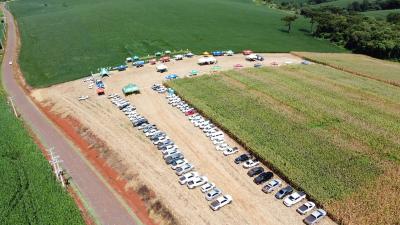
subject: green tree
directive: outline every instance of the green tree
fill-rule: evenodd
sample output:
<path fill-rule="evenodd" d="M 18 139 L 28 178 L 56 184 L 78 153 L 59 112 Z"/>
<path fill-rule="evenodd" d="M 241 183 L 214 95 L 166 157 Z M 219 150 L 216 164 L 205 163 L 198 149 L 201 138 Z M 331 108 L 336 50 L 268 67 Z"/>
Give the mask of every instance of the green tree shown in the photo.
<path fill-rule="evenodd" d="M 299 17 L 296 15 L 290 15 L 286 16 L 280 19 L 283 21 L 284 21 L 286 26 L 288 26 L 288 33 L 290 33 L 292 27 L 292 23 Z"/>
<path fill-rule="evenodd" d="M 396 24 L 400 24 L 400 13 L 399 13 L 391 12 L 393 13 L 389 13 L 386 18 L 387 22 Z"/>

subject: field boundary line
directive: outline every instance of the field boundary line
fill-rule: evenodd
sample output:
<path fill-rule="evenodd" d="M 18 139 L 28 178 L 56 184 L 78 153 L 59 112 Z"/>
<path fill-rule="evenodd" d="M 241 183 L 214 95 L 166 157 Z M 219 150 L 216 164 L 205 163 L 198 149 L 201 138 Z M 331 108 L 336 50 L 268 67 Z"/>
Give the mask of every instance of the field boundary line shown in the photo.
<path fill-rule="evenodd" d="M 342 67 L 327 63 L 316 59 L 310 58 L 305 56 L 300 53 L 296 52 L 290 52 L 292 55 L 305 59 L 312 62 L 327 66 L 332 68 L 335 69 L 358 76 L 371 79 L 377 81 L 392 85 L 398 87 L 400 87 L 400 83 L 397 83 L 393 81 L 389 80 L 380 79 L 375 77 L 354 71 L 346 69 Z"/>

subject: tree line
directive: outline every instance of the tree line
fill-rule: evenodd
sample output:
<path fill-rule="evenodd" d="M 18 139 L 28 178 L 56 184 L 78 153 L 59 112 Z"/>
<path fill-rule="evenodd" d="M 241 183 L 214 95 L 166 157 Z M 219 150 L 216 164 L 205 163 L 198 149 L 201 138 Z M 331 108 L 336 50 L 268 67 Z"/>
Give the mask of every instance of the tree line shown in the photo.
<path fill-rule="evenodd" d="M 376 10 L 378 10 L 399 9 L 400 7 L 400 0 L 374 0 L 376 1 L 363 0 L 362 2 L 356 1 L 353 2 L 348 5 L 347 9 L 350 11 L 356 11 L 360 12 Z"/>
<path fill-rule="evenodd" d="M 310 31 L 315 37 L 327 39 L 352 51 L 358 53 L 366 54 L 375 57 L 386 59 L 395 59 L 400 60 L 400 23 L 390 23 L 386 21 L 382 21 L 356 13 L 354 13 L 345 9 L 333 6 L 325 6 L 327 7 L 315 8 L 302 8 L 299 13 L 309 19 L 310 25 Z M 393 13 L 393 17 L 398 18 L 399 16 Z"/>

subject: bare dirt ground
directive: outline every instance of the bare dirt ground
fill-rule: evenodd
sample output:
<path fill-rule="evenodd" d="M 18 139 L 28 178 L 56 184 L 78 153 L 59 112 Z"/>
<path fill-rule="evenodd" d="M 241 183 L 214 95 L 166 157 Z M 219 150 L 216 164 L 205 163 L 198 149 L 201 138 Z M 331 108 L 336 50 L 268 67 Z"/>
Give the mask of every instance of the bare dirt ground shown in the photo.
<path fill-rule="evenodd" d="M 130 82 L 138 85 L 141 90 L 140 94 L 128 96 L 127 99 L 137 107 L 137 111 L 154 123 L 170 137 L 180 148 L 187 159 L 195 165 L 197 171 L 206 176 L 227 194 L 233 196 L 233 203 L 217 212 L 213 212 L 199 189 L 190 190 L 185 186 L 180 186 L 176 175 L 165 163 L 160 153 L 150 141 L 144 136 L 142 132 L 132 127 L 130 121 L 104 96 L 97 96 L 94 89 L 88 89 L 87 84 L 80 80 L 69 82 L 43 89 L 34 90 L 32 94 L 35 99 L 46 104 L 54 104 L 53 110 L 64 116 L 73 116 L 105 142 L 122 160 L 129 168 L 128 172 L 134 174 L 137 179 L 132 181 L 130 185 L 134 186 L 136 182 L 144 182 L 171 211 L 176 218 L 183 224 L 263 224 L 270 225 L 285 224 L 290 225 L 301 224 L 304 217 L 295 212 L 296 207 L 288 208 L 283 205 L 281 200 L 276 200 L 272 194 L 264 194 L 261 190 L 262 186 L 256 186 L 246 174 L 246 170 L 232 161 L 237 155 L 225 157 L 221 152 L 217 151 L 209 139 L 205 137 L 201 130 L 193 126 L 179 110 L 168 105 L 164 95 L 151 91 L 150 86 L 155 83 L 161 83 L 167 74 L 175 73 L 182 77 L 194 69 L 198 70 L 202 73 L 208 73 L 213 66 L 197 66 L 197 57 L 181 61 L 166 63 L 169 69 L 167 73 L 161 74 L 156 72 L 155 66 L 147 65 L 143 68 L 131 68 L 123 72 L 113 72 L 110 78 L 105 78 L 106 92 L 122 94 L 120 89 Z M 233 65 L 239 63 L 246 67 L 252 67 L 254 63 L 246 62 L 241 54 L 230 57 L 218 57 L 218 64 L 222 70 L 233 69 Z M 273 61 L 281 64 L 285 62 L 300 63 L 302 59 L 289 54 L 262 54 L 265 58 L 263 64 L 268 65 Z M 89 100 L 79 102 L 78 97 L 82 95 L 89 95 Z M 330 218 L 325 218 L 320 224 L 335 224 Z M 235 146 L 240 146 L 230 138 L 226 137 L 228 144 Z"/>

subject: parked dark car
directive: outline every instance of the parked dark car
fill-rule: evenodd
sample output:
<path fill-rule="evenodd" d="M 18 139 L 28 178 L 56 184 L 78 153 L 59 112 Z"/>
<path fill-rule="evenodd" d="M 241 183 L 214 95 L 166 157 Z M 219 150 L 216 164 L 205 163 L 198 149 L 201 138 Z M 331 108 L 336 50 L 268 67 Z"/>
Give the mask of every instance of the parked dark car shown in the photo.
<path fill-rule="evenodd" d="M 252 177 L 261 173 L 264 172 L 264 168 L 262 167 L 255 167 L 251 169 L 250 169 L 247 174 L 248 176 Z"/>
<path fill-rule="evenodd" d="M 184 158 L 183 154 L 179 153 L 174 153 L 176 154 L 173 154 L 169 156 L 166 159 L 165 157 L 165 161 L 168 165 L 175 161 L 179 159 L 183 159 Z"/>
<path fill-rule="evenodd" d="M 285 186 L 287 187 L 283 188 L 276 193 L 275 196 L 278 199 L 282 199 L 286 196 L 292 193 L 293 192 L 293 188 L 290 186 Z"/>
<path fill-rule="evenodd" d="M 250 160 L 250 155 L 248 154 L 243 154 L 241 155 L 234 160 L 235 163 L 238 164 L 242 163 L 243 162 L 248 160 L 249 158 Z"/>
<path fill-rule="evenodd" d="M 167 146 L 171 144 L 174 144 L 172 140 L 168 139 L 162 142 L 158 143 L 157 147 L 160 151 L 160 149 Z"/>
<path fill-rule="evenodd" d="M 150 140 L 155 140 L 159 138 L 160 137 L 165 136 L 167 135 L 163 132 L 158 132 L 154 134 L 150 136 L 149 135 Z"/>
<path fill-rule="evenodd" d="M 273 177 L 273 173 L 271 172 L 263 172 L 260 174 L 255 178 L 254 179 L 254 183 L 256 183 L 258 185 L 263 183 L 267 181 Z"/>
<path fill-rule="evenodd" d="M 134 122 L 133 125 L 135 127 L 139 126 L 144 123 L 148 123 L 148 120 L 146 119 L 141 119 L 139 120 Z"/>
<path fill-rule="evenodd" d="M 143 132 L 145 133 L 152 129 L 157 129 L 156 125 L 152 125 L 150 126 L 149 126 L 145 128 L 143 128 Z"/>

